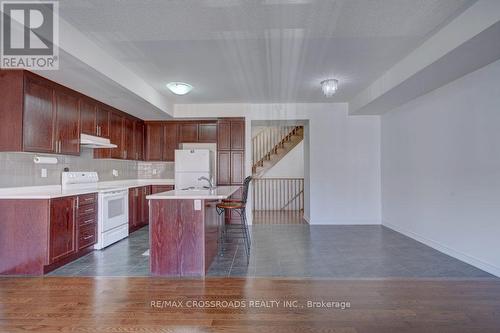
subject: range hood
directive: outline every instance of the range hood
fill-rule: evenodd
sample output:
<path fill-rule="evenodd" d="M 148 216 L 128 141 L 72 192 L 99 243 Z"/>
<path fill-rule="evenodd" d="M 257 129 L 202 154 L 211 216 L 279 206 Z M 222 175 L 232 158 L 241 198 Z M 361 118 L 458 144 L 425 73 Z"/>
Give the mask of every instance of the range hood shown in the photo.
<path fill-rule="evenodd" d="M 80 139 L 80 144 L 82 147 L 91 148 L 117 148 L 117 145 L 111 143 L 109 139 L 90 135 L 85 134 L 81 134 Z"/>

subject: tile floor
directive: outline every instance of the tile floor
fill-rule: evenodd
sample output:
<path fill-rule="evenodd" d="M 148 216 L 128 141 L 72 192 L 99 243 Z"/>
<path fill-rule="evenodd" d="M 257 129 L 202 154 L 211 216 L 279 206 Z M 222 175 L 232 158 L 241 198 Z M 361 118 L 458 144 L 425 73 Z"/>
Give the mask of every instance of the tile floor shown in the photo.
<path fill-rule="evenodd" d="M 250 276 L 348 278 L 387 278 L 391 277 L 412 278 L 433 278 L 438 277 L 461 278 L 476 278 L 493 276 L 472 266 L 437 251 L 409 238 L 382 226 L 320 226 L 298 225 L 257 225 L 252 228 L 252 247 L 250 261 L 248 265 L 242 243 L 230 242 L 224 255 L 216 258 L 208 271 L 208 276 Z M 95 251 L 73 262 L 54 271 L 49 275 L 67 276 L 149 276 L 149 257 L 142 254 L 148 249 L 148 229 L 144 228 L 130 235 L 130 237 L 101 251 Z"/>

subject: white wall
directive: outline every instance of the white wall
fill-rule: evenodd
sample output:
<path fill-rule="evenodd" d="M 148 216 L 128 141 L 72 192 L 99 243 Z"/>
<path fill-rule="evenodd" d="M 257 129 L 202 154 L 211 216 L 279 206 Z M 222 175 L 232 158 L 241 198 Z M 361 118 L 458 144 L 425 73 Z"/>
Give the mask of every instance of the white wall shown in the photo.
<path fill-rule="evenodd" d="M 263 178 L 304 178 L 304 143 L 302 140 L 300 143 L 287 153 L 284 157 L 262 175 Z"/>
<path fill-rule="evenodd" d="M 383 224 L 412 237 L 453 256 L 500 276 L 500 60 L 489 65 L 382 116 L 382 208 Z"/>
<path fill-rule="evenodd" d="M 380 118 L 375 116 L 348 116 L 347 105 L 343 103 L 315 104 L 183 104 L 175 106 L 175 117 L 212 117 L 243 116 L 247 118 L 246 145 L 250 148 L 251 138 L 251 128 L 250 124 L 252 120 L 308 120 L 309 122 L 305 129 L 305 159 L 310 161 L 305 168 L 306 194 L 305 217 L 313 224 L 380 224 Z M 251 151 L 247 148 L 246 165 L 247 174 L 251 174 Z"/>

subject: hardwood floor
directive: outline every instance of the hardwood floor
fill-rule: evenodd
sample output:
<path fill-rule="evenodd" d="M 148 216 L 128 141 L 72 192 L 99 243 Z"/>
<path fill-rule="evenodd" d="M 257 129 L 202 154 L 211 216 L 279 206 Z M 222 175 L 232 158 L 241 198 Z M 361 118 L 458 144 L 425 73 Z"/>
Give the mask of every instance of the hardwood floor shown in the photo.
<path fill-rule="evenodd" d="M 498 332 L 500 328 L 500 279 L 447 280 L 325 280 L 212 278 L 204 280 L 177 280 L 146 278 L 0 278 L 0 332 L 254 332 L 346 332 L 351 333 L 402 332 L 477 333 Z M 228 307 L 226 303 L 214 308 L 193 307 L 194 301 L 245 301 L 246 308 Z M 344 301 L 344 308 L 314 308 L 306 306 L 308 301 Z M 283 307 L 284 300 L 297 307 Z M 167 305 L 167 301 L 183 301 L 179 303 Z M 274 305 L 274 307 L 257 307 L 257 305 Z"/>

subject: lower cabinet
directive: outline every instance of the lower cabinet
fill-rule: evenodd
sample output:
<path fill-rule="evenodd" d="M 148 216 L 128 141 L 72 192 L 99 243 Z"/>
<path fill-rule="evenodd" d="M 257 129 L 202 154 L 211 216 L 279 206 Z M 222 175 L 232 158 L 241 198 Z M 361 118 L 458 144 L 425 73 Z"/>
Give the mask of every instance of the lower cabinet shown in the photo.
<path fill-rule="evenodd" d="M 168 191 L 174 190 L 174 185 L 152 185 L 151 188 L 151 194 L 155 194 Z"/>
<path fill-rule="evenodd" d="M 79 256 L 84 254 L 86 249 L 96 243 L 97 231 L 97 194 L 86 194 L 86 195 L 57 198 L 50 200 L 49 241 L 49 252 L 48 265 L 57 265 L 58 262 L 62 262 L 66 259 Z"/>
<path fill-rule="evenodd" d="M 76 205 L 77 201 L 76 197 L 64 197 L 51 200 L 50 207 L 50 229 L 49 252 L 49 263 L 51 264 L 76 252 Z"/>
<path fill-rule="evenodd" d="M 149 208 L 148 201 L 146 198 L 151 192 L 151 186 L 143 186 L 129 189 L 129 233 L 133 232 L 143 227 L 149 223 Z"/>

